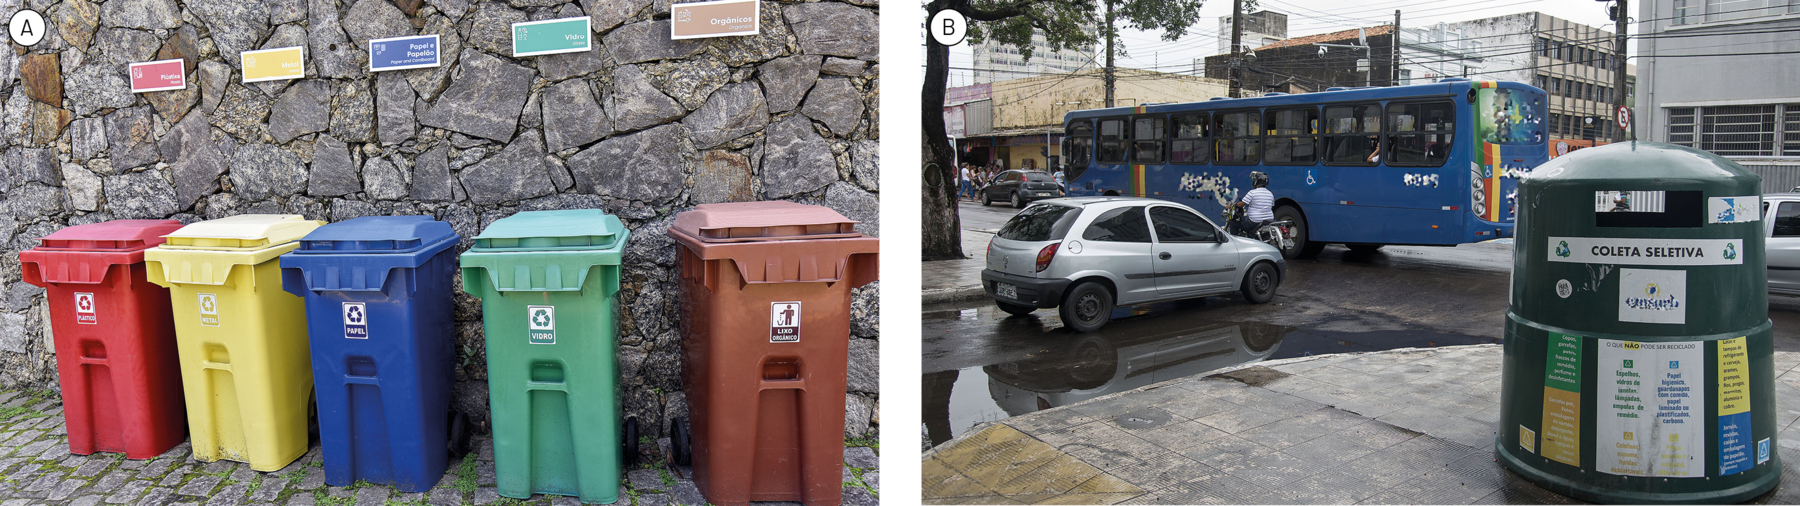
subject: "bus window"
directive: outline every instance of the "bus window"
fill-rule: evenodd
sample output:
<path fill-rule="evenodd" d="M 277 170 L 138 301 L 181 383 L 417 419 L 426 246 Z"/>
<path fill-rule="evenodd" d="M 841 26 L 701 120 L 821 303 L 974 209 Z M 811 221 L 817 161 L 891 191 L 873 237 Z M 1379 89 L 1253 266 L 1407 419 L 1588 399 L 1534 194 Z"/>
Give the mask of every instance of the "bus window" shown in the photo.
<path fill-rule="evenodd" d="M 1099 121 L 1099 139 L 1095 155 L 1097 163 L 1108 163 L 1117 164 L 1126 162 L 1125 120 L 1119 119 L 1108 119 Z"/>
<path fill-rule="evenodd" d="M 1173 118 L 1174 128 L 1173 132 L 1174 136 L 1170 149 L 1170 162 L 1175 163 L 1205 163 L 1209 161 L 1211 152 L 1210 137 L 1210 119 L 1204 114 L 1177 116 Z"/>
<path fill-rule="evenodd" d="M 1482 88 L 1477 90 L 1476 99 L 1477 114 L 1474 119 L 1479 138 L 1486 143 L 1509 145 L 1527 145 L 1545 143 L 1544 122 L 1531 113 L 1544 99 L 1541 94 L 1529 90 L 1497 88 Z"/>
<path fill-rule="evenodd" d="M 1072 182 L 1083 173 L 1089 164 L 1093 143 L 1093 130 L 1092 123 L 1088 120 L 1083 119 L 1071 122 L 1067 128 L 1065 137 L 1068 144 L 1068 153 L 1066 154 L 1065 179 Z"/>
<path fill-rule="evenodd" d="M 1327 106 L 1324 111 L 1324 142 L 1326 155 L 1324 164 L 1331 165 L 1371 166 L 1379 162 L 1379 141 L 1381 117 L 1380 106 L 1375 104 L 1358 104 L 1360 105 Z"/>
<path fill-rule="evenodd" d="M 1317 161 L 1316 146 L 1318 111 L 1313 108 L 1272 110 L 1267 112 L 1265 124 L 1268 129 L 1268 137 L 1265 145 L 1264 162 L 1268 164 L 1297 165 L 1311 165 Z"/>
<path fill-rule="evenodd" d="M 1222 164 L 1252 164 L 1257 163 L 1260 151 L 1261 125 L 1261 114 L 1253 111 L 1219 114 L 1215 116 L 1216 150 L 1215 160 Z"/>
<path fill-rule="evenodd" d="M 1422 103 L 1390 103 L 1387 108 L 1387 148 L 1389 152 L 1384 157 L 1389 165 L 1404 166 L 1443 166 L 1450 152 L 1454 136 L 1455 108 L 1450 102 L 1435 101 Z"/>
<path fill-rule="evenodd" d="M 1132 163 L 1141 164 L 1162 164 L 1162 149 L 1165 136 L 1166 119 L 1161 117 L 1140 117 L 1133 120 Z"/>

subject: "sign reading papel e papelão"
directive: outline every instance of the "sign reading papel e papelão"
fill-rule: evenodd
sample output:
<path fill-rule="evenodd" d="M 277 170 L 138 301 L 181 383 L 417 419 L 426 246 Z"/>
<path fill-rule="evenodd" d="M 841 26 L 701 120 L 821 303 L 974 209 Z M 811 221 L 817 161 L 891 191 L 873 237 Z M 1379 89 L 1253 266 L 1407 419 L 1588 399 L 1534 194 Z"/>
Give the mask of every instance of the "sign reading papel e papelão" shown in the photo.
<path fill-rule="evenodd" d="M 184 59 L 171 59 L 150 62 L 130 63 L 129 70 L 132 93 L 138 93 L 186 89 Z"/>
<path fill-rule="evenodd" d="M 760 0 L 718 0 L 714 1 L 671 4 L 671 39 L 683 39 L 751 35 L 758 35 L 760 26 Z"/>
<path fill-rule="evenodd" d="M 241 52 L 241 58 L 243 73 L 242 83 L 304 78 L 304 46 L 291 47 Z"/>
<path fill-rule="evenodd" d="M 519 57 L 589 51 L 591 46 L 590 16 L 577 17 L 538 21 L 514 23 L 512 27 L 513 33 L 513 57 Z"/>
<path fill-rule="evenodd" d="M 370 72 L 437 67 L 441 66 L 439 35 L 431 35 L 402 37 L 369 40 Z"/>

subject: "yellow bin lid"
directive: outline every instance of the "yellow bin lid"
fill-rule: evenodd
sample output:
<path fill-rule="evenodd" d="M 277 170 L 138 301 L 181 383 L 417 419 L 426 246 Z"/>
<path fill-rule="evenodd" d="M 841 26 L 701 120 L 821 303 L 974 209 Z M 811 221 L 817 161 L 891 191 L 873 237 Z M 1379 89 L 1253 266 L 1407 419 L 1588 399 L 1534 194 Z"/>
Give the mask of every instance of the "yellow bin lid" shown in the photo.
<path fill-rule="evenodd" d="M 196 249 L 241 251 L 254 250 L 296 241 L 323 225 L 321 221 L 307 220 L 300 215 L 248 214 L 195 223 L 184 227 L 167 236 L 162 248 L 173 249 Z"/>

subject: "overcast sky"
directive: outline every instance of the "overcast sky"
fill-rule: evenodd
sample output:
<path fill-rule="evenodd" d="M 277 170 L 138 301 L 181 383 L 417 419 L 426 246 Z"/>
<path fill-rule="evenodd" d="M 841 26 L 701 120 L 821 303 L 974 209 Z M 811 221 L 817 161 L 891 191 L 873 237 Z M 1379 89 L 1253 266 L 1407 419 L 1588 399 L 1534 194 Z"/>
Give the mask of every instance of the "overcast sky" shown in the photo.
<path fill-rule="evenodd" d="M 1614 25 L 1605 12 L 1610 2 L 1582 0 L 1261 0 L 1258 8 L 1288 14 L 1288 37 L 1296 37 L 1392 23 L 1395 9 L 1401 10 L 1401 29 L 1536 11 L 1577 23 L 1611 30 Z M 1199 21 L 1179 41 L 1162 41 L 1159 33 L 1123 30 L 1120 41 L 1128 55 L 1117 60 L 1116 65 L 1122 67 L 1175 71 L 1191 68 L 1191 60 L 1220 53 L 1218 45 L 1219 17 L 1231 15 L 1232 0 L 1205 0 Z M 950 65 L 954 69 L 972 67 L 971 51 L 966 43 L 952 48 Z M 952 87 L 973 84 L 971 71 L 952 69 L 948 85 Z M 1630 9 L 1635 13 L 1640 4 L 1633 2 Z M 1634 41 L 1628 54 L 1636 54 Z"/>

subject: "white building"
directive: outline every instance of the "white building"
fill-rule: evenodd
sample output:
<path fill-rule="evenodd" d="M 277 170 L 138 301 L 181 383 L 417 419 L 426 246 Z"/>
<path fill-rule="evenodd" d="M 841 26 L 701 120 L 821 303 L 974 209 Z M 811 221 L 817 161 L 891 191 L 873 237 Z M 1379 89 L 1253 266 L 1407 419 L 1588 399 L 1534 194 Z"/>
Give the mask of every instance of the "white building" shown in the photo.
<path fill-rule="evenodd" d="M 1442 77 L 1466 77 L 1478 80 L 1501 80 L 1532 83 L 1550 94 L 1550 136 L 1555 139 L 1608 140 L 1614 93 L 1615 39 L 1611 31 L 1579 24 L 1538 12 L 1517 14 L 1416 28 L 1402 27 L 1402 73 L 1425 82 Z"/>
<path fill-rule="evenodd" d="M 1033 77 L 1047 74 L 1068 73 L 1087 68 L 1098 68 L 1104 65 L 1092 48 L 1084 50 L 1068 49 L 1057 51 L 1051 51 L 1042 32 L 1033 32 L 1033 52 L 1028 62 L 1017 48 L 995 42 L 991 39 L 972 46 L 974 75 L 974 84 L 984 84 L 1000 81 Z"/>
<path fill-rule="evenodd" d="M 1288 31 L 1286 14 L 1266 10 L 1244 14 L 1244 31 L 1239 41 L 1246 50 L 1251 50 L 1286 39 Z M 1218 53 L 1223 54 L 1231 52 L 1232 16 L 1221 16 L 1219 20 Z"/>

